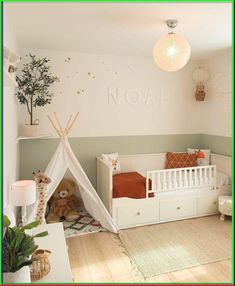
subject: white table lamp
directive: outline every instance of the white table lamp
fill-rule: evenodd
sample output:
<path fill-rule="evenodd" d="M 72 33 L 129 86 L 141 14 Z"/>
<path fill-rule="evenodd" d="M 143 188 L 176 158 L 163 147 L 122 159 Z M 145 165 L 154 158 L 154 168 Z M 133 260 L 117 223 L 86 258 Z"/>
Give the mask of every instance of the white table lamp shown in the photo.
<path fill-rule="evenodd" d="M 32 180 L 22 180 L 14 183 L 13 182 L 11 196 L 13 205 L 16 206 L 22 207 L 22 219 L 23 225 L 25 224 L 26 220 L 26 206 L 30 205 L 36 202 L 36 182 Z"/>

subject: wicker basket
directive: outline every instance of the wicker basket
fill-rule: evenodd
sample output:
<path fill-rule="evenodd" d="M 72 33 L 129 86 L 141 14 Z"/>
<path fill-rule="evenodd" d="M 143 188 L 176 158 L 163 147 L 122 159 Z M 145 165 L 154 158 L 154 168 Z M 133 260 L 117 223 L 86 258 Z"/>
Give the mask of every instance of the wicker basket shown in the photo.
<path fill-rule="evenodd" d="M 31 279 L 34 280 L 38 280 L 45 276 L 50 272 L 51 268 L 50 262 L 48 257 L 51 253 L 51 251 L 42 249 L 38 249 L 33 253 L 32 258 L 33 262 L 31 266 Z"/>
<path fill-rule="evenodd" d="M 205 92 L 201 93 L 197 92 L 195 93 L 196 101 L 204 101 L 205 97 Z"/>
<path fill-rule="evenodd" d="M 196 91 L 195 93 L 195 97 L 197 101 L 204 101 L 205 97 L 204 85 L 197 85 Z"/>

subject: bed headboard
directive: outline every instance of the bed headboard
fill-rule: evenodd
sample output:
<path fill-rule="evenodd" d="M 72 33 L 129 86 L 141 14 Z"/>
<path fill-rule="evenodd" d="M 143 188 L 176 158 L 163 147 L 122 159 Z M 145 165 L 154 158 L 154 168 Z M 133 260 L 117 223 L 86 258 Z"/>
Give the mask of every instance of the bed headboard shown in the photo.
<path fill-rule="evenodd" d="M 146 154 L 126 155 L 121 155 L 119 156 L 122 172 L 126 172 L 135 171 L 142 173 L 147 173 L 147 171 L 164 169 L 166 164 L 166 153 L 157 153 L 153 154 Z"/>
<path fill-rule="evenodd" d="M 119 155 L 122 171 L 123 172 L 127 172 L 131 171 L 136 170 L 137 172 L 144 173 L 150 170 L 158 170 L 163 169 L 165 168 L 166 160 L 166 153 L 157 153 L 153 154 L 147 154 L 125 155 Z M 210 162 L 211 165 L 216 165 L 218 171 L 227 174 L 231 177 L 231 158 L 230 156 L 226 156 L 213 153 L 211 153 Z"/>
<path fill-rule="evenodd" d="M 226 156 L 213 153 L 211 153 L 211 165 L 216 165 L 217 171 L 227 174 L 231 177 L 231 158 L 230 156 Z"/>

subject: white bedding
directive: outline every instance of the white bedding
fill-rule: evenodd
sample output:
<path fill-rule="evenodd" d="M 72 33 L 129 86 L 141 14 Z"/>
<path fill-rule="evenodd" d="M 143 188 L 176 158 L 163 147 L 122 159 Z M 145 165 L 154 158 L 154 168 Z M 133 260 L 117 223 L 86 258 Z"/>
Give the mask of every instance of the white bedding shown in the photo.
<path fill-rule="evenodd" d="M 231 179 L 229 175 L 222 173 L 217 171 L 216 174 L 216 187 L 221 187 L 227 185 L 231 185 Z"/>

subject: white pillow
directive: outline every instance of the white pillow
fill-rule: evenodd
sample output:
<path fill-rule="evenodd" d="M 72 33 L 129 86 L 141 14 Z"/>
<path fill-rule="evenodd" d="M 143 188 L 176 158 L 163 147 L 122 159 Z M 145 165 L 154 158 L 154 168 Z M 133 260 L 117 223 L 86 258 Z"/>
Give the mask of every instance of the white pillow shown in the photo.
<path fill-rule="evenodd" d="M 102 159 L 111 167 L 112 167 L 114 175 L 115 174 L 120 173 L 121 171 L 121 167 L 119 158 L 119 154 L 117 152 L 115 153 L 105 154 L 101 154 Z"/>
<path fill-rule="evenodd" d="M 198 158 L 197 161 L 198 166 L 205 166 L 210 165 L 210 156 L 211 150 L 209 149 L 197 149 L 187 148 L 187 153 L 189 154 L 193 154 L 199 151 L 199 150 L 205 154 L 205 158 Z"/>

